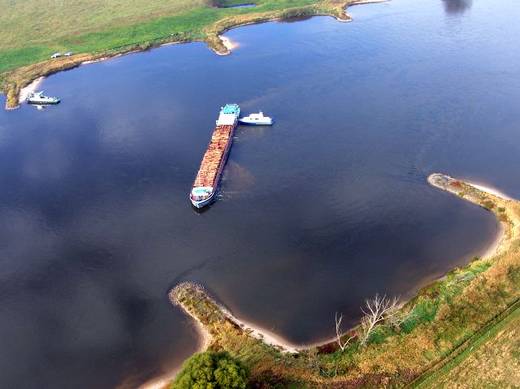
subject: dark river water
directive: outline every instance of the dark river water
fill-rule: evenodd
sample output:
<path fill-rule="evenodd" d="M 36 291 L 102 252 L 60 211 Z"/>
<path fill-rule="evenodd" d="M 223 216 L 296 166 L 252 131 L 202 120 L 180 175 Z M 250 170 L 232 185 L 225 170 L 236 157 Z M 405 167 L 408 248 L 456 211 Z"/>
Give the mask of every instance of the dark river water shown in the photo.
<path fill-rule="evenodd" d="M 425 177 L 436 170 L 494 186 L 520 198 L 520 63 L 518 9 L 516 1 L 466 0 L 396 0 L 391 3 L 353 7 L 354 22 L 345 24 L 323 16 L 295 23 L 271 23 L 232 30 L 226 35 L 241 45 L 232 56 L 218 57 L 200 43 L 172 46 L 86 66 L 49 77 L 41 86 L 48 94 L 62 97 L 62 105 L 39 111 L 29 106 L 0 114 L 0 388 L 92 388 L 131 387 L 172 368 L 197 349 L 197 336 L 189 320 L 168 302 L 167 291 L 181 280 L 199 281 L 239 316 L 263 326 L 296 343 L 314 342 L 332 335 L 334 311 L 343 312 L 353 324 L 364 298 L 380 293 L 409 297 L 418 287 L 482 252 L 496 235 L 496 224 L 491 214 L 428 186 Z M 237 101 L 245 112 L 263 110 L 277 120 L 273 128 L 239 128 L 224 177 L 220 199 L 205 213 L 194 213 L 187 196 L 222 104 Z"/>

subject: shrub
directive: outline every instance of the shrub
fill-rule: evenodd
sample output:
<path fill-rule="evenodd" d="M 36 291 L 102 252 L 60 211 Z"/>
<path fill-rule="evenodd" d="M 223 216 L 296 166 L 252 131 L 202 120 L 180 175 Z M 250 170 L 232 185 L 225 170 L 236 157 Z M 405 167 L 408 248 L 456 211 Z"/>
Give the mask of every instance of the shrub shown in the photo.
<path fill-rule="evenodd" d="M 376 328 L 375 328 L 373 332 L 370 335 L 368 341 L 369 344 L 380 344 L 384 342 L 386 338 L 387 338 L 393 334 L 393 333 L 390 328 L 384 326 L 380 326 Z"/>
<path fill-rule="evenodd" d="M 401 324 L 401 329 L 406 333 L 410 333 L 419 325 L 426 322 L 431 322 L 435 318 L 437 311 L 438 307 L 438 303 L 430 300 L 422 300 L 417 303 L 412 310 L 408 316 Z"/>
<path fill-rule="evenodd" d="M 484 200 L 481 204 L 484 208 L 488 210 L 492 210 L 493 209 L 495 205 L 493 201 L 489 200 Z"/>
<path fill-rule="evenodd" d="M 226 352 L 214 352 L 208 351 L 201 353 L 195 354 L 183 364 L 182 370 L 172 384 L 170 389 L 205 389 L 209 388 L 216 389 L 245 389 L 247 385 L 248 375 L 244 367 L 238 361 L 234 359 Z"/>

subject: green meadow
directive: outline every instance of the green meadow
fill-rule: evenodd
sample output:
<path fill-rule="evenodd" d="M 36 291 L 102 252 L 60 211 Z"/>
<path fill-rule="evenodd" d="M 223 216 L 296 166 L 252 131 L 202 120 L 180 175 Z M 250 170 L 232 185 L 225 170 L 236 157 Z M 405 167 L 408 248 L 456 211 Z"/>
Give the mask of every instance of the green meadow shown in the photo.
<path fill-rule="evenodd" d="M 256 0 L 257 7 L 247 8 L 217 8 L 212 0 L 81 0 L 77 1 L 49 0 L 0 0 L 0 73 L 47 59 L 53 52 L 96 53 L 165 40 L 177 41 L 204 40 L 215 23 L 228 17 L 239 18 L 245 16 L 311 5 L 323 2 L 318 0 Z M 234 0 L 221 1 L 219 5 L 229 5 L 243 2 Z"/>

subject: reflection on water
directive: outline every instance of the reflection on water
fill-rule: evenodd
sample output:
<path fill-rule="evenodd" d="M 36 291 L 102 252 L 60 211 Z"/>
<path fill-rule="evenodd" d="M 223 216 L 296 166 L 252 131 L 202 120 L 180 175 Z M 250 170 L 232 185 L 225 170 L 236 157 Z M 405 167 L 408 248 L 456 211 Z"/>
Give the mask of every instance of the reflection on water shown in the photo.
<path fill-rule="evenodd" d="M 230 57 L 217 57 L 203 44 L 176 45 L 86 66 L 46 78 L 45 89 L 63 99 L 59 106 L 38 111 L 26 105 L 12 112 L 0 113 L 0 388 L 113 388 L 122 382 L 131 387 L 151 376 L 177 365 L 197 347 L 196 334 L 188 319 L 168 303 L 167 291 L 180 280 L 200 282 L 235 312 L 295 342 L 310 342 L 333 334 L 333 312 L 344 312 L 346 324 L 356 321 L 362 301 L 375 293 L 408 296 L 422 283 L 460 264 L 483 249 L 497 230 L 491 214 L 428 186 L 425 177 L 435 170 L 495 186 L 520 198 L 520 110 L 520 52 L 516 50 L 518 32 L 515 4 L 480 0 L 472 5 L 471 13 L 459 14 L 456 23 L 446 23 L 444 6 L 439 0 L 401 0 L 353 9 L 354 23 L 344 24 L 323 16 L 298 23 L 271 23 L 232 30 L 226 35 L 244 45 Z M 224 177 L 220 199 L 204 213 L 194 212 L 187 197 L 214 126 L 219 107 L 228 102 L 240 103 L 245 113 L 265 110 L 277 120 L 270 128 L 238 128 Z"/>
<path fill-rule="evenodd" d="M 252 3 L 246 3 L 242 4 L 238 4 L 234 5 L 222 6 L 219 8 L 238 8 L 236 9 L 243 8 L 251 8 L 256 7 L 256 4 Z"/>
<path fill-rule="evenodd" d="M 226 1 L 214 0 L 211 3 L 215 6 L 219 8 L 234 8 L 238 9 L 243 8 L 251 8 L 256 7 L 256 3 L 244 1 L 243 3 L 233 4 L 226 4 Z"/>
<path fill-rule="evenodd" d="M 446 13 L 451 14 L 458 14 L 463 13 L 468 10 L 472 6 L 473 0 L 442 0 Z"/>

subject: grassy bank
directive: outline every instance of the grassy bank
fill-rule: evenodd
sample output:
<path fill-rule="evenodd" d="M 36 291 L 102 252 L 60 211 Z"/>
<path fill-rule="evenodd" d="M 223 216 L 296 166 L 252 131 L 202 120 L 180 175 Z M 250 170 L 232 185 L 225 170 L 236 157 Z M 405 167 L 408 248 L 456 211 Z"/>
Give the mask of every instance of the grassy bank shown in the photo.
<path fill-rule="evenodd" d="M 142 50 L 168 42 L 206 41 L 216 52 L 228 53 L 218 36 L 221 32 L 236 26 L 283 18 L 318 15 L 330 15 L 345 20 L 350 19 L 343 9 L 354 0 L 255 0 L 256 8 L 220 8 L 214 5 L 229 5 L 237 2 L 233 0 L 187 0 L 153 1 L 135 0 L 128 2 L 120 0 L 81 0 L 72 4 L 48 0 L 17 2 L 0 0 L 0 6 L 3 11 L 0 15 L 0 89 L 7 94 L 7 105 L 12 108 L 17 106 L 19 90 L 38 77 L 80 65 L 83 61 L 120 54 L 136 50 Z M 52 53 L 71 51 L 76 54 L 70 58 L 49 59 Z"/>
<path fill-rule="evenodd" d="M 520 380 L 520 299 L 512 306 L 485 326 L 453 353 L 442 365 L 421 377 L 412 386 L 418 389 L 436 388 L 499 387 L 514 387 Z"/>
<path fill-rule="evenodd" d="M 175 300 L 191 315 L 201 322 L 207 329 L 210 336 L 209 347 L 215 350 L 225 350 L 242 361 L 250 370 L 253 383 L 262 383 L 263 387 L 283 387 L 294 385 L 324 388 L 403 386 L 428 382 L 433 388 L 437 382 L 435 372 L 444 369 L 449 372 L 450 363 L 471 352 L 476 341 L 485 338 L 509 316 L 508 311 L 515 311 L 520 295 L 520 202 L 513 200 L 507 200 L 463 182 L 441 175 L 432 175 L 429 180 L 432 185 L 493 212 L 504 229 L 504 234 L 495 253 L 488 258 L 476 258 L 463 268 L 455 269 L 441 279 L 422 289 L 415 298 L 405 304 L 397 313 L 378 324 L 365 345 L 361 341 L 362 327 L 353 328 L 343 339 L 354 337 L 342 351 L 335 341 L 321 346 L 305 349 L 295 354 L 285 353 L 252 337 L 240 327 L 226 322 L 225 317 L 219 313 L 220 307 L 200 289 L 193 291 L 191 284 L 182 284 L 176 292 L 185 288 L 182 299 Z"/>

